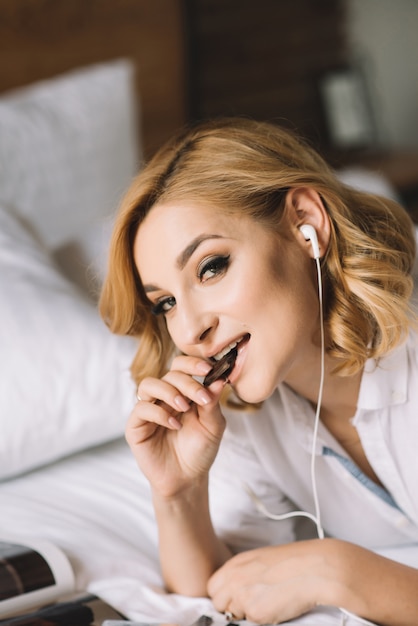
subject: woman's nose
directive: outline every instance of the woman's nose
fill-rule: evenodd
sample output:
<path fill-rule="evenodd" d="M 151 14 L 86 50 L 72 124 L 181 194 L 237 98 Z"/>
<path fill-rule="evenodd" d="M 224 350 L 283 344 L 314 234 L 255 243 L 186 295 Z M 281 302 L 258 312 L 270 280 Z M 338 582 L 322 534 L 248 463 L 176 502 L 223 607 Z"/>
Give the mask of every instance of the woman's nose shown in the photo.
<path fill-rule="evenodd" d="M 212 313 L 191 309 L 183 311 L 178 331 L 180 334 L 180 340 L 182 344 L 186 344 L 190 346 L 200 344 L 211 337 L 214 330 L 217 324 L 216 316 Z"/>

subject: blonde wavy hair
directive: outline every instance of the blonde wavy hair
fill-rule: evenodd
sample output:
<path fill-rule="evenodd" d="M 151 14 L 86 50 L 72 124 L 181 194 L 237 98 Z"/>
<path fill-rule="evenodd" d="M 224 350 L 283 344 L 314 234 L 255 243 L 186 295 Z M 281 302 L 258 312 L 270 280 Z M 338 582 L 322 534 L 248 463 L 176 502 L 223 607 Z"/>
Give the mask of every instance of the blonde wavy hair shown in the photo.
<path fill-rule="evenodd" d="M 144 376 L 162 376 L 175 350 L 162 316 L 153 316 L 133 259 L 133 243 L 139 225 L 155 204 L 165 201 L 203 201 L 231 214 L 245 214 L 279 232 L 287 191 L 293 188 L 310 187 L 320 195 L 330 218 L 331 235 L 327 254 L 321 259 L 325 300 L 325 324 L 329 341 L 326 351 L 337 359 L 336 371 L 342 376 L 359 372 L 368 358 L 380 358 L 403 340 L 412 322 L 409 300 L 412 290 L 411 271 L 415 256 L 415 238 L 412 223 L 407 213 L 394 201 L 356 190 L 343 184 L 334 172 L 312 148 L 292 133 L 274 124 L 243 119 L 226 119 L 203 123 L 182 132 L 163 147 L 134 179 L 120 206 L 111 240 L 108 270 L 99 302 L 101 315 L 113 333 L 140 337 L 139 346 L 131 368 L 133 378 L 138 383 Z"/>

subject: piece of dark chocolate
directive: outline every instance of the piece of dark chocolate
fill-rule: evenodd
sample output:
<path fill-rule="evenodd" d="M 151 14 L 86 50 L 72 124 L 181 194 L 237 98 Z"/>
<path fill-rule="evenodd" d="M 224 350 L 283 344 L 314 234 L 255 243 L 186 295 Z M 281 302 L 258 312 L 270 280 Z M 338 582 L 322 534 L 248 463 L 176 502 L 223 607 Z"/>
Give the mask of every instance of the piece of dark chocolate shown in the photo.
<path fill-rule="evenodd" d="M 208 386 L 217 380 L 222 378 L 222 379 L 226 380 L 233 369 L 238 352 L 236 348 L 233 349 L 218 361 L 217 361 L 212 369 L 206 376 L 203 382 L 203 386 Z"/>

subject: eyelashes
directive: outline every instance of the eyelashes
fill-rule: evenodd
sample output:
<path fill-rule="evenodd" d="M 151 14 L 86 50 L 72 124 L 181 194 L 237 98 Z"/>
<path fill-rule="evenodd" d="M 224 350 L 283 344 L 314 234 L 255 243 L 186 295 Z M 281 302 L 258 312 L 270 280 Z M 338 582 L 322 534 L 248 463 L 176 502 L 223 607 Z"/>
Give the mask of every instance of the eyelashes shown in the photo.
<path fill-rule="evenodd" d="M 197 276 L 201 282 L 205 282 L 209 279 L 225 273 L 229 266 L 230 260 L 230 255 L 220 255 L 204 260 L 198 267 Z"/>
<path fill-rule="evenodd" d="M 197 277 L 200 283 L 205 283 L 210 280 L 225 274 L 230 264 L 230 255 L 218 255 L 216 256 L 204 259 L 199 265 L 197 269 Z M 166 314 L 175 306 L 176 302 L 175 298 L 172 296 L 169 296 L 160 298 L 151 308 L 152 314 L 157 316 L 162 314 Z"/>
<path fill-rule="evenodd" d="M 155 304 L 151 308 L 151 313 L 157 316 L 169 312 L 175 304 L 175 297 L 165 297 L 160 300 Z"/>

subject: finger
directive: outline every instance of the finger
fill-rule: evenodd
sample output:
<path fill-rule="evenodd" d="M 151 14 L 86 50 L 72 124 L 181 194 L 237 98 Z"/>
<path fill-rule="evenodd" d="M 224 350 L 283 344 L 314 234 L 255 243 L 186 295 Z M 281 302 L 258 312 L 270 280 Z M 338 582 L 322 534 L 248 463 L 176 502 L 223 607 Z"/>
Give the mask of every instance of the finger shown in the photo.
<path fill-rule="evenodd" d="M 171 364 L 170 370 L 175 370 L 190 374 L 192 376 L 205 377 L 212 368 L 213 364 L 201 358 L 187 355 L 179 355 L 174 358 Z"/>
<path fill-rule="evenodd" d="M 229 621 L 227 622 L 232 622 L 241 621 L 246 619 L 245 613 L 241 609 L 237 608 L 232 604 L 227 608 L 229 609 L 225 611 L 225 618 Z"/>
<path fill-rule="evenodd" d="M 224 385 L 224 381 L 216 381 L 209 390 L 184 372 L 174 370 L 168 372 L 162 379 L 148 378 L 142 380 L 138 388 L 138 394 L 140 399 L 135 407 L 140 411 L 139 416 L 146 421 L 155 421 L 167 428 L 180 430 L 185 417 L 187 424 L 191 418 L 198 419 L 209 435 L 217 440 L 221 437 L 225 427 L 225 421 L 219 406 L 219 399 Z M 156 413 L 152 407 L 164 408 L 165 414 L 160 411 Z M 182 414 L 181 420 L 177 418 Z M 196 410 L 191 412 L 194 406 Z"/>
<path fill-rule="evenodd" d="M 151 378 L 147 378 L 142 381 L 138 387 L 137 392 L 137 398 L 139 402 L 151 402 L 160 401 L 164 402 L 173 408 L 181 412 L 187 411 L 193 402 L 200 406 L 204 406 L 215 401 L 215 396 L 200 383 L 187 373 L 176 370 L 171 370 L 166 373 L 162 379 Z"/>
<path fill-rule="evenodd" d="M 237 593 L 236 584 L 234 584 L 234 579 L 224 576 L 223 569 L 224 565 L 210 578 L 208 585 L 208 594 L 212 601 L 216 609 L 220 612 L 225 613 L 226 618 L 229 622 L 234 621 L 239 621 L 245 619 L 245 609 L 242 600 L 245 600 L 245 593 L 243 599 Z M 241 587 L 238 583 L 238 589 Z M 218 572 L 221 574 L 218 576 Z"/>
<path fill-rule="evenodd" d="M 163 378 L 163 380 L 171 384 L 184 398 L 201 406 L 209 405 L 215 401 L 215 398 L 211 391 L 206 389 L 200 382 L 188 374 L 178 370 L 170 370 Z"/>
<path fill-rule="evenodd" d="M 219 593 L 212 596 L 209 592 L 208 594 L 210 599 L 211 599 L 212 603 L 216 610 L 220 613 L 228 613 L 231 600 L 231 598 L 224 588 L 223 593 Z M 228 621 L 230 621 L 228 617 Z"/>
<path fill-rule="evenodd" d="M 125 438 L 130 447 L 134 450 L 137 445 L 141 444 L 151 438 L 155 433 L 160 426 L 153 422 L 142 421 L 141 423 L 137 422 L 134 424 L 128 421 L 125 430 Z"/>
<path fill-rule="evenodd" d="M 202 384 L 205 377 L 212 368 L 212 364 L 202 358 L 185 355 L 179 355 L 173 359 L 170 370 L 162 379 L 169 382 L 180 391 L 180 395 L 186 399 L 199 405 L 203 406 L 218 398 L 226 382 L 222 381 L 220 385 L 211 387 L 214 392 L 214 396 L 205 392 L 205 388 Z M 137 401 L 153 402 L 156 400 L 162 400 L 182 411 L 188 410 L 185 403 L 181 401 L 174 390 L 170 390 L 166 387 L 165 392 L 158 388 L 158 379 L 146 378 L 139 385 L 137 389 Z M 163 396 L 159 397 L 161 392 Z"/>
<path fill-rule="evenodd" d="M 178 412 L 187 412 L 191 407 L 191 401 L 187 398 L 185 394 L 180 392 L 176 384 L 175 379 L 170 381 L 165 378 L 161 379 L 151 378 L 147 378 L 142 381 L 138 387 L 137 394 L 138 403 L 142 405 L 149 403 L 158 404 L 164 403 L 169 406 L 174 410 Z M 185 375 L 189 380 L 190 376 Z"/>
<path fill-rule="evenodd" d="M 142 401 L 136 404 L 126 424 L 126 432 L 128 438 L 128 433 L 133 433 L 133 437 L 136 441 L 138 436 L 142 438 L 146 437 L 146 433 L 151 434 L 154 432 L 156 427 L 161 426 L 173 430 L 179 430 L 181 427 L 181 423 L 178 418 L 180 412 L 163 403 L 154 403 Z"/>
<path fill-rule="evenodd" d="M 215 571 L 209 579 L 207 585 L 207 590 L 210 597 L 217 597 L 221 598 L 223 594 L 227 592 L 232 593 L 233 584 L 237 581 L 237 573 L 243 568 L 239 567 L 239 562 L 242 561 L 242 557 L 245 556 L 246 552 L 233 556 L 224 563 L 219 569 Z M 230 601 L 229 595 L 225 600 L 225 602 Z"/>

